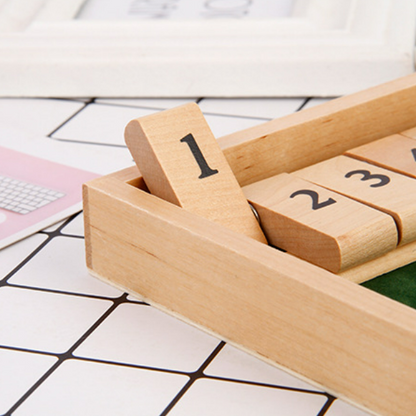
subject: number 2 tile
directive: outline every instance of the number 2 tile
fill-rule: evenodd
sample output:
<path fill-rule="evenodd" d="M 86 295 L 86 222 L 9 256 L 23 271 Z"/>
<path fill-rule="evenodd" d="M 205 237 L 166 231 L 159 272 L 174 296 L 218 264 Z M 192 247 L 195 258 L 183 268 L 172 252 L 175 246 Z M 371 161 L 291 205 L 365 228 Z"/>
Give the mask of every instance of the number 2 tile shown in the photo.
<path fill-rule="evenodd" d="M 293 173 L 297 176 L 347 196 L 389 214 L 395 219 L 399 233 L 399 244 L 405 244 L 416 240 L 416 180 L 404 175 L 358 160 L 345 156 L 339 156 L 300 170 Z"/>
<path fill-rule="evenodd" d="M 283 174 L 243 187 L 245 195 L 258 212 L 263 229 L 270 243 L 310 262 L 336 273 L 357 265 L 384 254 L 396 247 L 398 236 L 394 220 L 388 215 L 358 202 L 289 174 Z"/>

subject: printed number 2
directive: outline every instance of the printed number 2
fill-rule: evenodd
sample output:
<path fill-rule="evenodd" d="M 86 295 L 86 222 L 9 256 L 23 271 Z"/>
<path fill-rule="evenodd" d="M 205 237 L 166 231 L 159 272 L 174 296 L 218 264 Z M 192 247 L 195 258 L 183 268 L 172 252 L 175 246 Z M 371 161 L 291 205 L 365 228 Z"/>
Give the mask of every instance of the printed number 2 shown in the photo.
<path fill-rule="evenodd" d="M 210 168 L 201 151 L 192 134 L 188 134 L 179 141 L 187 143 L 201 171 L 201 175 L 197 178 L 202 179 L 211 176 L 218 173 L 219 171 L 215 169 Z"/>
<path fill-rule="evenodd" d="M 317 210 L 333 204 L 337 202 L 334 199 L 330 198 L 325 201 L 319 202 L 319 196 L 317 192 L 316 191 L 308 190 L 300 190 L 295 192 L 290 195 L 290 198 L 293 198 L 298 195 L 307 195 L 311 197 L 312 201 L 312 210 Z"/>

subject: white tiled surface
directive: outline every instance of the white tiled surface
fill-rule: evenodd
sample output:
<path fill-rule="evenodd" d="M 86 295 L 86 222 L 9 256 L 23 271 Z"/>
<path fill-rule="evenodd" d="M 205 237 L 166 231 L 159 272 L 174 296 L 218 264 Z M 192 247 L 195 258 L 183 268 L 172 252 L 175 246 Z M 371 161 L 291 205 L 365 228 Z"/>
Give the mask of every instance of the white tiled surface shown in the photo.
<path fill-rule="evenodd" d="M 101 174 L 105 174 L 122 169 L 133 164 L 133 160 L 127 148 L 128 147 L 101 146 L 85 141 L 78 140 L 72 141 L 68 140 L 60 140 L 40 135 L 33 135 L 22 130 L 4 130 L 0 124 L 0 146 L 4 146 L 16 150 L 22 150 L 34 156 L 50 160 L 77 168 Z M 82 112 L 73 117 L 74 119 L 82 114 Z"/>
<path fill-rule="evenodd" d="M 188 380 L 187 376 L 151 371 L 147 371 L 125 367 L 73 360 L 65 361 L 42 385 L 14 414 L 23 416 L 46 415 L 72 416 L 77 415 L 99 416 L 110 415 L 159 415 L 181 389 Z"/>
<path fill-rule="evenodd" d="M 196 371 L 215 348 L 220 341 L 176 319 L 148 306 L 137 304 L 125 304 L 119 306 L 74 353 L 76 356 L 94 358 L 106 361 L 120 362 L 151 367 L 160 367 L 189 372 Z M 113 339 L 112 343 L 108 344 L 107 339 Z"/>
<path fill-rule="evenodd" d="M 1 393 L 0 398 L 0 413 L 2 414 L 8 411 L 49 369 L 59 360 L 54 356 L 10 350 L 4 348 L 0 350 L 0 389 Z"/>
<path fill-rule="evenodd" d="M 167 109 L 185 104 L 189 102 L 194 102 L 198 99 L 186 98 L 171 99 L 151 98 L 121 98 L 117 99 L 113 98 L 98 98 L 94 102 L 114 105 L 129 106 L 145 108 L 157 110 L 162 110 Z"/>
<path fill-rule="evenodd" d="M 368 413 L 365 412 L 344 402 L 340 400 L 336 400 L 327 413 L 326 416 L 368 416 Z"/>
<path fill-rule="evenodd" d="M 208 375 L 238 380 L 254 381 L 259 383 L 289 387 L 302 390 L 311 390 L 311 385 L 256 358 L 227 344 L 220 352 L 215 359 L 207 368 L 204 372 Z M 314 390 L 319 391 L 319 389 Z"/>
<path fill-rule="evenodd" d="M 49 351 L 57 353 L 62 353 L 72 346 L 107 310 L 111 305 L 110 301 L 39 291 L 10 287 L 1 287 L 0 292 L 0 345 L 40 351 Z"/>
<path fill-rule="evenodd" d="M 79 213 L 75 218 L 63 227 L 62 232 L 64 234 L 80 236 L 84 235 L 84 221 L 83 213 Z"/>
<path fill-rule="evenodd" d="M 14 276 L 9 280 L 11 284 L 35 287 L 65 292 L 77 293 L 111 297 L 117 297 L 121 295 L 120 291 L 93 278 L 87 271 L 85 264 L 85 255 L 84 240 L 79 238 L 70 238 L 56 237 L 29 262 L 14 274 Z M 71 257 L 67 256 L 67 253 L 72 253 Z M 49 273 L 43 273 L 46 268 Z"/>
<path fill-rule="evenodd" d="M 86 107 L 83 111 L 60 128 L 51 137 L 61 140 L 79 141 L 89 143 L 113 145 L 124 146 L 124 128 L 128 122 L 132 119 L 154 113 L 156 111 L 151 109 L 129 107 L 104 105 L 93 103 Z"/>
<path fill-rule="evenodd" d="M 299 98 L 259 98 L 245 99 L 241 98 L 237 99 L 221 99 L 207 98 L 202 100 L 199 104 L 202 110 L 206 113 L 212 113 L 253 118 L 274 119 L 297 111 L 305 101 L 305 99 Z"/>
<path fill-rule="evenodd" d="M 304 106 L 303 109 L 306 109 L 317 106 L 318 105 L 323 104 L 331 100 L 327 98 L 313 98 L 309 100 L 308 100 Z"/>
<path fill-rule="evenodd" d="M 24 240 L 19 243 L 0 250 L 0 276 L 3 278 L 17 266 L 39 246 L 48 238 L 44 235 L 36 234 Z"/>
<path fill-rule="evenodd" d="M 179 403 L 175 406 L 170 414 L 175 416 L 186 415 L 208 416 L 221 414 L 228 415 L 250 416 L 254 415 L 273 416 L 277 414 L 281 416 L 303 416 L 309 414 L 317 415 L 326 402 L 326 397 L 322 395 L 303 394 L 295 391 L 290 391 L 244 383 L 218 380 L 202 379 L 197 381 Z"/>
<path fill-rule="evenodd" d="M 85 104 L 81 102 L 71 100 L 33 99 L 14 99 L 0 98 L 0 132 L 6 130 L 22 130 L 27 132 L 31 135 L 39 135 L 46 136 L 56 129 L 59 125 L 78 111 L 83 108 Z"/>
<path fill-rule="evenodd" d="M 362 411 L 333 398 L 315 387 L 230 346 L 222 341 L 210 336 L 100 282 L 88 274 L 85 265 L 83 245 L 83 218 L 79 215 L 0 251 L 0 411 L 1 415 L 168 415 L 221 415 L 364 416 Z M 185 103 L 183 99 L 145 99 L 51 100 L 1 99 L 0 107 L 0 144 L 82 168 L 105 173 L 132 165 L 132 158 L 122 142 L 124 125 L 130 119 Z M 319 103 L 314 100 L 281 99 L 232 100 L 204 99 L 199 102 L 215 135 L 219 137 L 294 111 L 303 105 L 311 106 Z M 32 123 L 32 130 L 21 124 L 14 113 L 18 111 Z"/>

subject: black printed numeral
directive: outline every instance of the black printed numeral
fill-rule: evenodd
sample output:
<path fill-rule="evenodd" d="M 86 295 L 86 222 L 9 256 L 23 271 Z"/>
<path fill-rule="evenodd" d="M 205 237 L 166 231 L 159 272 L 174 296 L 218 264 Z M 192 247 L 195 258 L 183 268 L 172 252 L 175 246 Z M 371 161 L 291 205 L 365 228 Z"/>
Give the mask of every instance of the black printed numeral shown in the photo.
<path fill-rule="evenodd" d="M 197 178 L 202 179 L 211 176 L 220 172 L 216 169 L 212 169 L 210 168 L 201 151 L 192 134 L 188 134 L 179 141 L 187 143 L 201 171 L 201 175 Z"/>
<path fill-rule="evenodd" d="M 411 150 L 412 152 L 413 157 L 416 162 L 416 148 Z"/>
<path fill-rule="evenodd" d="M 348 172 L 345 176 L 345 178 L 349 178 L 355 175 L 362 175 L 361 179 L 359 180 L 364 181 L 366 181 L 374 179 L 378 179 L 379 181 L 368 186 L 373 187 L 373 188 L 380 187 L 387 185 L 390 181 L 390 179 L 388 176 L 381 174 L 372 174 L 367 170 L 355 170 Z"/>
<path fill-rule="evenodd" d="M 331 198 L 328 198 L 327 200 L 319 202 L 319 195 L 316 191 L 310 190 L 298 190 L 290 195 L 290 198 L 293 198 L 299 195 L 308 195 L 312 200 L 312 210 L 317 210 L 333 204 L 338 202 Z"/>

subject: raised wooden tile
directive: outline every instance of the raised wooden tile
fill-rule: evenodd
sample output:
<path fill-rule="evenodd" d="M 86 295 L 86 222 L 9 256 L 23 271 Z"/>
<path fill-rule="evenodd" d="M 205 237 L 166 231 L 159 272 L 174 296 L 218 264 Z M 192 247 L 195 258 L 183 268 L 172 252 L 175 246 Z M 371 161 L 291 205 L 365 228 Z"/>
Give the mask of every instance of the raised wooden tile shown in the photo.
<path fill-rule="evenodd" d="M 416 181 L 406 176 L 345 156 L 339 156 L 295 172 L 295 175 L 345 195 L 392 215 L 396 222 L 399 233 L 399 244 L 405 244 L 416 240 Z"/>
<path fill-rule="evenodd" d="M 260 217 L 262 227 L 270 243 L 310 262 L 336 273 L 383 255 L 396 247 L 398 238 L 397 231 L 393 217 L 346 197 L 289 174 L 281 174 L 247 186 L 243 190 L 247 198 L 257 211 Z"/>
<path fill-rule="evenodd" d="M 125 140 L 141 173 L 151 193 L 183 208 L 265 243 L 266 239 L 247 201 L 201 111 L 196 104 L 190 103 L 170 110 L 133 120 L 127 126 L 125 132 Z"/>
<path fill-rule="evenodd" d="M 377 165 L 396 172 L 416 178 L 416 140 L 404 136 L 400 134 L 396 134 L 347 151 L 345 155 Z"/>

